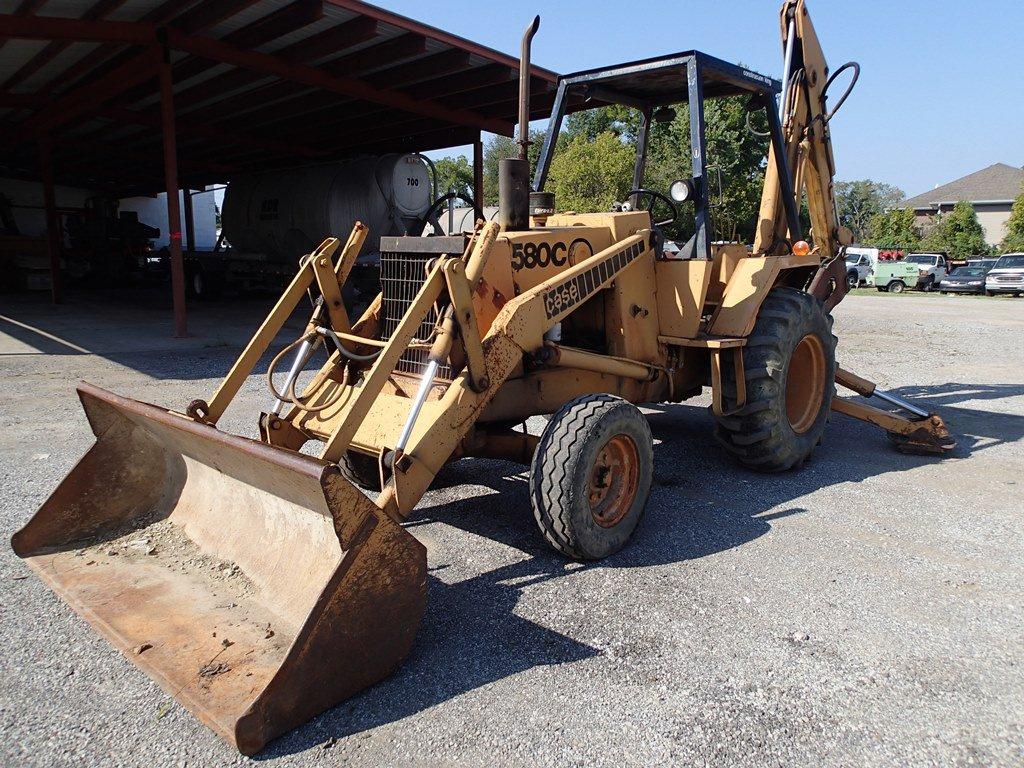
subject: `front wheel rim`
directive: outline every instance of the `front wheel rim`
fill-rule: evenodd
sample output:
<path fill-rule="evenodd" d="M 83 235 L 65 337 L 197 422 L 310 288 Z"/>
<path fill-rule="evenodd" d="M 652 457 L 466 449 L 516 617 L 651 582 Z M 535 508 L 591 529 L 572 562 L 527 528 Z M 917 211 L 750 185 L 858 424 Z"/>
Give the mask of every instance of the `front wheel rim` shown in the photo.
<path fill-rule="evenodd" d="M 591 469 L 588 487 L 588 501 L 594 521 L 603 528 L 612 528 L 624 518 L 632 507 L 639 485 L 639 451 L 633 439 L 626 434 L 618 434 L 609 439 L 600 449 Z"/>
<path fill-rule="evenodd" d="M 798 342 L 791 355 L 786 382 L 786 406 L 787 416 L 791 427 L 795 433 L 802 434 L 808 431 L 816 421 L 824 398 L 826 369 L 824 344 L 816 334 L 808 333 Z"/>

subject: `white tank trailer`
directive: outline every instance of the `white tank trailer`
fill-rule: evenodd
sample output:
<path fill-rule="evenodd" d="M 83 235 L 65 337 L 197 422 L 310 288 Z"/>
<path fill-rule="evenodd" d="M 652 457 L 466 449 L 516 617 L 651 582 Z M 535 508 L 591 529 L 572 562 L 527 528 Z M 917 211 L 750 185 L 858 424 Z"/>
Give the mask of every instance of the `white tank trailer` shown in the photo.
<path fill-rule="evenodd" d="M 193 293 L 196 269 L 203 271 L 207 289 L 229 283 L 238 285 L 285 281 L 293 276 L 299 259 L 316 248 L 328 235 L 345 239 L 357 219 L 369 227 L 370 233 L 350 280 L 374 296 L 379 289 L 378 282 L 380 236 L 404 235 L 426 214 L 433 200 L 430 170 L 424 157 L 413 154 L 389 154 L 377 157 L 365 157 L 342 162 L 255 174 L 232 181 L 225 191 L 222 212 L 222 234 L 231 249 L 197 261 L 188 280 Z M 346 301 L 356 301 L 356 297 L 346 296 Z M 256 279 L 264 274 L 266 281 Z"/>

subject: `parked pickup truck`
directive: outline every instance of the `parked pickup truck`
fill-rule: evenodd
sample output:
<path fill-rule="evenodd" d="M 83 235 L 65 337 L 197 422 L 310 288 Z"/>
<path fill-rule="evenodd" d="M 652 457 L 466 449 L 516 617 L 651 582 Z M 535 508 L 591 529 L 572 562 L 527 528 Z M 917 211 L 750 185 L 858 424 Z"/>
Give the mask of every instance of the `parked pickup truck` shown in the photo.
<path fill-rule="evenodd" d="M 1001 256 L 986 275 L 985 290 L 986 294 L 990 296 L 1004 293 L 1019 296 L 1024 295 L 1024 253 L 1013 253 Z"/>
<path fill-rule="evenodd" d="M 908 289 L 917 287 L 921 277 L 921 273 L 916 262 L 898 261 L 894 262 L 888 261 L 879 261 L 873 280 L 877 290 L 893 293 L 901 293 Z"/>
<path fill-rule="evenodd" d="M 915 265 L 918 269 L 920 274 L 917 283 L 917 289 L 925 291 L 936 290 L 943 279 L 951 271 L 946 257 L 941 254 L 934 254 L 922 253 L 920 254 L 910 254 L 903 259 L 902 263 Z"/>
<path fill-rule="evenodd" d="M 867 285 L 871 284 L 875 266 L 878 261 L 878 249 L 848 247 L 846 251 L 845 262 L 847 273 L 847 284 L 850 289 L 856 288 L 862 285 Z"/>

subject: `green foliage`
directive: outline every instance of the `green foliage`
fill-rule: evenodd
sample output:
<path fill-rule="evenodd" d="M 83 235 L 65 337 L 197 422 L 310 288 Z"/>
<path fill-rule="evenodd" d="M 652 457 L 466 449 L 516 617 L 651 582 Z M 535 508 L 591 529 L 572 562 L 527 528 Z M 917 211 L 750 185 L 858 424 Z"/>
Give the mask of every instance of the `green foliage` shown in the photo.
<path fill-rule="evenodd" d="M 1013 252 L 1024 252 L 1024 185 L 1020 193 L 1017 197 L 1012 207 L 1010 216 L 1006 223 L 1006 233 L 1000 247 L 1002 253 Z"/>
<path fill-rule="evenodd" d="M 581 212 L 609 211 L 614 202 L 624 200 L 631 183 L 635 150 L 612 131 L 604 131 L 591 140 L 584 132 L 577 135 L 553 158 L 546 188 L 554 192 L 559 209 Z"/>
<path fill-rule="evenodd" d="M 939 216 L 921 243 L 921 247 L 928 250 L 946 253 L 951 259 L 958 260 L 981 254 L 987 255 L 990 251 L 989 247 L 984 238 L 984 232 L 978 220 L 973 207 L 969 202 L 959 201 L 950 212 Z"/>
<path fill-rule="evenodd" d="M 867 245 L 882 249 L 893 250 L 901 249 L 908 252 L 917 251 L 921 246 L 921 235 L 916 223 L 914 210 L 908 209 L 892 209 L 874 214 L 869 220 L 866 229 L 866 233 L 863 242 Z"/>
<path fill-rule="evenodd" d="M 748 130 L 744 98 L 710 99 L 705 105 L 707 169 L 713 238 L 752 240 L 756 224 L 769 140 Z M 554 164 L 570 146 L 574 146 L 574 162 L 589 163 L 598 158 L 594 152 L 584 153 L 576 141 L 595 142 L 602 134 L 616 137 L 622 147 L 628 148 L 630 162 L 624 162 L 625 153 L 617 151 L 619 179 L 610 180 L 608 163 L 604 168 L 572 169 L 573 178 L 593 180 L 603 176 L 601 199 L 585 205 L 563 171 L 559 190 L 549 183 L 548 188 L 556 193 L 556 204 L 560 210 L 606 210 L 607 189 L 621 189 L 624 197 L 632 183 L 633 160 L 642 118 L 637 110 L 621 106 L 611 106 L 575 113 L 567 118 L 557 146 Z M 652 123 L 643 186 L 665 194 L 674 180 L 691 176 L 693 172 L 688 104 L 676 106 L 673 120 Z M 668 231 L 669 236 L 682 239 L 692 234 L 694 226 L 692 204 L 681 207 L 679 220 Z M 755 113 L 752 121 L 756 130 L 762 133 L 768 129 L 763 113 Z M 567 203 L 566 193 L 574 203 Z"/>
<path fill-rule="evenodd" d="M 838 206 L 840 223 L 850 229 L 853 233 L 855 242 L 864 242 L 868 234 L 868 225 L 873 217 L 896 206 L 905 196 L 902 190 L 894 186 L 866 179 L 854 181 L 835 183 L 835 194 Z"/>
<path fill-rule="evenodd" d="M 443 157 L 434 161 L 434 166 L 437 174 L 438 194 L 443 195 L 453 189 L 458 193 L 471 197 L 473 192 L 473 169 L 468 159 L 462 155 Z"/>
<path fill-rule="evenodd" d="M 594 140 L 603 133 L 610 132 L 635 146 L 637 136 L 639 132 L 641 117 L 639 111 L 620 105 L 602 107 L 573 113 L 566 118 L 560 137 L 559 146 L 564 147 L 571 139 L 583 135 L 589 140 Z"/>

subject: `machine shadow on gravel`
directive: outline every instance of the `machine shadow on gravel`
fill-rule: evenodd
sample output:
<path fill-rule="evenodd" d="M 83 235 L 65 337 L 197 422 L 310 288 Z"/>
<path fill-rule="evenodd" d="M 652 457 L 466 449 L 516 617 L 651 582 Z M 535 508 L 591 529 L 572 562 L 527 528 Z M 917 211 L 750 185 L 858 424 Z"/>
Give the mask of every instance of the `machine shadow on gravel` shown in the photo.
<path fill-rule="evenodd" d="M 522 552 L 525 559 L 450 585 L 436 575 L 429 578 L 430 606 L 411 655 L 393 676 L 269 745 L 256 759 L 278 757 L 394 722 L 472 690 L 537 666 L 570 663 L 600 655 L 599 650 L 513 613 L 523 588 L 588 569 L 658 566 L 702 558 L 743 545 L 769 533 L 775 519 L 808 512 L 798 501 L 823 487 L 909 470 L 936 458 L 900 454 L 872 426 L 834 414 L 821 446 L 802 470 L 770 475 L 757 474 L 734 464 L 710 437 L 712 417 L 706 409 L 683 405 L 646 406 L 655 442 L 655 477 L 644 518 L 626 549 L 598 563 L 574 564 L 551 550 L 537 531 L 530 509 L 525 467 L 507 462 L 475 458 L 448 465 L 407 524 L 412 530 L 438 521 Z M 989 412 L 959 405 L 972 400 L 996 401 L 1024 394 L 1024 386 L 950 383 L 939 386 L 896 388 L 893 393 L 946 416 L 959 440 L 953 458 L 1024 438 L 1024 416 Z M 475 484 L 485 494 L 449 501 L 442 489 Z M 446 570 L 443 549 L 433 572 Z M 457 673 L 448 667 L 457 659 Z"/>

